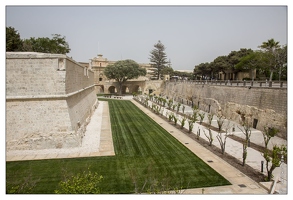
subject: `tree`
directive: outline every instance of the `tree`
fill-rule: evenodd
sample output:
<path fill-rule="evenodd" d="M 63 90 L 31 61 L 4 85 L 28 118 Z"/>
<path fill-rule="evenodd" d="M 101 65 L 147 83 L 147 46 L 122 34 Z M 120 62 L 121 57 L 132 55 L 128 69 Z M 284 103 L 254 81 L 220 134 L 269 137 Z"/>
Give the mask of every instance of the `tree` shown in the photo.
<path fill-rule="evenodd" d="M 236 75 L 237 71 L 238 72 L 242 70 L 237 69 L 235 66 L 239 63 L 242 58 L 246 56 L 252 52 L 254 52 L 250 49 L 242 48 L 238 51 L 232 51 L 228 54 L 227 59 L 228 65 L 227 70 L 228 70 L 235 75 Z"/>
<path fill-rule="evenodd" d="M 180 119 L 182 120 L 178 120 L 181 122 L 181 129 L 183 129 L 186 121 L 188 119 L 186 118 L 188 117 L 184 116 Z"/>
<path fill-rule="evenodd" d="M 267 177 L 267 181 L 271 181 L 271 180 L 273 177 L 273 172 L 275 169 L 275 168 L 280 166 L 282 161 L 282 158 L 287 157 L 287 147 L 283 145 L 280 146 L 274 145 L 273 148 L 271 155 L 267 149 L 265 150 L 263 155 L 266 161 Z M 269 168 L 269 162 L 271 162 L 271 166 Z"/>
<path fill-rule="evenodd" d="M 268 144 L 271 138 L 275 136 L 279 131 L 279 130 L 273 127 L 264 126 L 264 132 L 262 132 L 264 140 L 265 146 L 264 150 L 263 151 L 263 157 L 265 158 L 266 162 L 267 177 L 268 181 L 271 181 L 273 174 L 273 172 L 275 168 L 280 166 L 282 157 L 287 157 L 287 149 L 286 147 L 282 145 L 280 146 L 274 145 L 271 153 L 268 148 Z M 269 162 L 272 162 L 271 166 L 269 168 Z"/>
<path fill-rule="evenodd" d="M 202 79 L 206 79 L 204 78 L 211 77 L 212 75 L 212 70 L 214 70 L 210 67 L 213 66 L 209 63 L 208 62 L 204 63 L 200 63 L 199 65 L 195 66 L 194 71 L 195 78 L 198 74 L 201 78 Z"/>
<path fill-rule="evenodd" d="M 213 141 L 213 135 L 211 129 L 211 125 L 213 117 L 213 114 L 208 114 L 208 129 L 207 129 L 209 133 L 207 135 L 203 129 L 204 134 L 207 138 L 209 141 L 209 146 L 211 146 Z"/>
<path fill-rule="evenodd" d="M 243 70 L 251 70 L 251 74 L 254 69 L 258 69 L 258 71 L 260 71 L 264 62 L 264 59 L 263 52 L 257 51 L 252 51 L 251 53 L 241 58 L 237 64 L 235 65 L 235 69 L 242 71 Z M 252 81 L 254 77 L 252 74 Z"/>
<path fill-rule="evenodd" d="M 272 81 L 272 79 L 274 71 L 276 71 L 278 66 L 277 57 L 278 59 L 278 51 L 280 47 L 279 42 L 277 42 L 273 39 L 270 39 L 266 42 L 264 42 L 258 47 L 265 51 L 269 58 L 267 65 L 270 71 L 270 76 L 269 81 Z"/>
<path fill-rule="evenodd" d="M 281 48 L 277 50 L 277 66 L 279 69 L 279 82 L 282 79 L 287 79 L 287 45 L 286 45 Z"/>
<path fill-rule="evenodd" d="M 229 64 L 230 62 L 231 66 L 235 66 L 242 58 L 248 55 L 253 52 L 253 50 L 244 48 L 242 48 L 238 51 L 231 51 L 228 56 Z"/>
<path fill-rule="evenodd" d="M 216 137 L 218 140 L 220 144 L 222 154 L 224 155 L 225 153 L 225 147 L 227 138 L 230 134 L 229 129 L 230 131 L 231 126 L 229 125 L 230 123 L 229 121 L 225 128 L 225 133 L 223 136 L 221 131 L 219 128 L 218 135 Z M 221 126 L 222 128 L 222 125 Z"/>
<path fill-rule="evenodd" d="M 223 73 L 225 77 L 224 78 L 225 80 L 229 78 L 226 75 L 227 72 L 232 73 L 238 73 L 236 72 L 243 70 L 240 68 L 235 68 L 235 66 L 239 63 L 242 58 L 253 52 L 251 49 L 242 48 L 238 51 L 232 51 L 227 55 L 219 56 L 209 63 L 202 63 L 194 67 L 194 77 L 202 76 L 200 77 L 203 78 L 213 79 L 218 77 L 220 72 L 222 72 Z"/>
<path fill-rule="evenodd" d="M 118 61 L 113 64 L 107 66 L 104 71 L 105 76 L 109 79 L 113 79 L 117 81 L 119 85 L 118 91 L 121 96 L 122 93 L 122 85 L 128 80 L 132 79 L 137 78 L 140 76 L 145 76 L 146 74 L 146 69 L 144 68 L 139 67 L 139 66 L 135 61 L 128 59 L 126 60 L 122 60 Z"/>
<path fill-rule="evenodd" d="M 227 79 L 226 75 L 226 71 L 232 66 L 230 62 L 229 64 L 228 56 L 220 56 L 216 58 L 211 64 L 211 65 L 213 69 L 214 73 L 223 72 L 225 75 L 224 79 L 226 80 Z"/>
<path fill-rule="evenodd" d="M 16 30 L 12 27 L 6 27 L 6 50 L 7 52 L 12 51 L 21 51 L 23 43 L 20 37 L 20 35 L 17 30 Z"/>
<path fill-rule="evenodd" d="M 168 64 L 167 57 L 165 51 L 165 46 L 161 43 L 160 39 L 154 46 L 155 47 L 150 53 L 150 59 L 149 57 L 152 66 L 157 69 L 155 73 L 156 73 L 157 77 L 157 81 L 158 80 L 160 79 L 162 74 L 162 70 L 166 67 L 166 64 Z"/>
<path fill-rule="evenodd" d="M 65 39 L 65 37 L 61 37 L 61 35 L 59 34 L 52 34 L 53 38 L 51 39 L 47 37 L 43 38 L 36 38 L 32 37 L 29 39 L 25 39 L 23 42 L 23 51 L 29 51 L 47 53 L 60 54 L 64 54 L 69 53 L 71 49 L 70 49 L 68 44 Z"/>
<path fill-rule="evenodd" d="M 172 75 L 174 72 L 173 68 L 171 67 L 164 67 L 161 72 L 162 75 L 167 75 L 172 76 Z"/>
<path fill-rule="evenodd" d="M 268 144 L 271 138 L 275 136 L 279 131 L 279 130 L 273 127 L 271 127 L 265 126 L 264 128 L 264 132 L 262 132 L 265 144 L 265 149 L 267 149 L 268 148 Z"/>
<path fill-rule="evenodd" d="M 243 161 L 242 165 L 244 166 L 246 162 L 247 154 L 247 148 L 249 145 L 250 138 L 251 134 L 251 123 L 249 123 L 247 119 L 246 121 L 244 117 L 242 119 L 241 117 L 242 123 L 243 124 L 241 124 L 243 128 L 243 129 L 239 127 L 238 127 L 242 132 L 245 136 L 245 141 L 243 143 Z"/>
<path fill-rule="evenodd" d="M 200 125 L 201 125 L 205 116 L 205 113 L 202 113 L 198 112 L 198 116 L 200 117 Z"/>
<path fill-rule="evenodd" d="M 188 123 L 189 127 L 188 133 L 191 133 L 194 126 L 194 121 L 190 119 L 188 119 Z"/>

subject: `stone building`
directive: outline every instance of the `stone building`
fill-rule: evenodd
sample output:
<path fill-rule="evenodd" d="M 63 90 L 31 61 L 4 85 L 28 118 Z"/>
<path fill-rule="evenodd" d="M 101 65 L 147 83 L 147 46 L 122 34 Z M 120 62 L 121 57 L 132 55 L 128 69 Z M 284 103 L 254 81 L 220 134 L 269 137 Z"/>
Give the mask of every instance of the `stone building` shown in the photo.
<path fill-rule="evenodd" d="M 220 72 L 217 78 L 219 80 L 238 80 L 243 81 L 241 80 L 248 79 L 255 80 L 257 78 L 256 75 L 256 69 L 252 70 L 244 70 L 236 72 L 232 70 L 225 70 L 224 72 Z"/>
<path fill-rule="evenodd" d="M 107 78 L 104 74 L 104 70 L 108 65 L 113 64 L 117 61 L 110 61 L 106 58 L 104 58 L 102 54 L 98 54 L 97 57 L 90 59 L 89 65 L 89 69 L 90 69 L 94 72 L 94 76 L 95 90 L 97 94 L 102 93 L 113 93 L 118 92 L 114 89 L 113 91 L 108 91 L 104 86 L 109 84 L 109 80 Z M 153 69 L 150 64 L 146 63 L 138 63 L 140 67 L 142 67 L 146 69 L 147 71 L 147 75 L 143 77 L 140 77 L 136 79 L 129 80 L 128 82 L 135 81 L 145 81 L 153 79 Z M 128 89 L 127 92 L 130 92 Z"/>
<path fill-rule="evenodd" d="M 23 150 L 77 147 L 81 145 L 87 123 L 88 123 L 92 114 L 98 103 L 95 91 L 94 74 L 91 70 L 83 66 L 64 55 L 58 54 L 51 54 L 28 52 L 6 52 L 6 150 Z"/>

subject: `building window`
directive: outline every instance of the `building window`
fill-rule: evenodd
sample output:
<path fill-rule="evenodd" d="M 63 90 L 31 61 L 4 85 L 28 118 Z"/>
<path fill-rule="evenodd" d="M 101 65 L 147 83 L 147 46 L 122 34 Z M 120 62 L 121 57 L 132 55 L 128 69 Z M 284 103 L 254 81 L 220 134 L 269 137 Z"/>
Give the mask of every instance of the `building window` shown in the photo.
<path fill-rule="evenodd" d="M 102 81 L 102 78 L 99 78 L 99 81 Z"/>

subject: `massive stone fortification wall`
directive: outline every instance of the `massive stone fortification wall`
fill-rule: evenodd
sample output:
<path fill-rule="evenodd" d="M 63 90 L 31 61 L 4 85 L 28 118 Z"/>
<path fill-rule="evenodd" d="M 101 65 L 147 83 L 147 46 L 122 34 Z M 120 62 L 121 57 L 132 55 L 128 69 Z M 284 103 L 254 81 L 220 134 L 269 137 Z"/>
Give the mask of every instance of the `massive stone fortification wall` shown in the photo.
<path fill-rule="evenodd" d="M 280 88 L 238 87 L 201 84 L 197 84 L 190 82 L 169 82 L 164 85 L 163 95 L 173 98 L 177 101 L 184 103 L 191 103 L 192 100 L 194 105 L 199 106 L 200 109 L 215 114 L 222 114 L 227 118 L 239 122 L 240 118 L 243 117 L 252 122 L 254 127 L 259 130 L 263 131 L 263 127 L 267 125 L 276 127 L 280 130 L 279 137 L 287 138 L 287 88 Z"/>
<path fill-rule="evenodd" d="M 6 146 L 7 150 L 62 148 L 79 147 L 81 144 L 85 129 L 98 102 L 94 90 L 94 79 L 93 72 L 83 67 L 76 62 L 64 55 L 56 54 L 51 54 L 20 52 L 6 52 Z"/>

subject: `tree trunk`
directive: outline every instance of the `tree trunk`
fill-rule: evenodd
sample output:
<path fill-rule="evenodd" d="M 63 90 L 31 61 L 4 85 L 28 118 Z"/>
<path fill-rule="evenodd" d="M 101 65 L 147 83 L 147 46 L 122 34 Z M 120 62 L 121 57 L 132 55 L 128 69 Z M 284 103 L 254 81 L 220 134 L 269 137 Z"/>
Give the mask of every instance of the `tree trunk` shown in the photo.
<path fill-rule="evenodd" d="M 275 168 L 275 167 L 273 164 L 268 172 L 268 181 L 272 181 L 271 180 L 273 176 L 273 172 Z"/>
<path fill-rule="evenodd" d="M 242 165 L 245 166 L 247 155 L 247 144 L 243 144 L 243 161 Z"/>
<path fill-rule="evenodd" d="M 160 71 L 158 66 L 157 70 L 158 68 L 158 75 L 157 80 L 160 80 Z"/>
<path fill-rule="evenodd" d="M 122 84 L 124 83 L 120 82 L 119 83 L 119 89 L 118 94 L 121 95 L 122 95 Z"/>
<path fill-rule="evenodd" d="M 243 153 L 243 160 L 242 165 L 245 166 L 247 154 L 247 153 L 246 149 Z"/>
<path fill-rule="evenodd" d="M 272 72 L 271 70 L 270 75 L 269 81 L 272 81 L 273 74 L 273 70 Z"/>

